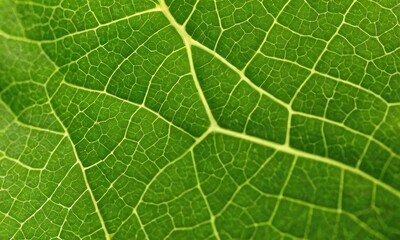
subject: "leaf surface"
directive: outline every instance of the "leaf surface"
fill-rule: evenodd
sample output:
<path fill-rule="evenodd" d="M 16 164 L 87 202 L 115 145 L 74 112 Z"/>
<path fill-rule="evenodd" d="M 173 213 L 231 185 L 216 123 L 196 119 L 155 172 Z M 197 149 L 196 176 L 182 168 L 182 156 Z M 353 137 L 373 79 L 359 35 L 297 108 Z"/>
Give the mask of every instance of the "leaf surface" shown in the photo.
<path fill-rule="evenodd" d="M 2 0 L 0 7 L 0 239 L 400 239 L 400 6 L 396 1 L 384 0 L 307 1 L 303 0 L 245 0 L 142 0 L 100 1 Z"/>

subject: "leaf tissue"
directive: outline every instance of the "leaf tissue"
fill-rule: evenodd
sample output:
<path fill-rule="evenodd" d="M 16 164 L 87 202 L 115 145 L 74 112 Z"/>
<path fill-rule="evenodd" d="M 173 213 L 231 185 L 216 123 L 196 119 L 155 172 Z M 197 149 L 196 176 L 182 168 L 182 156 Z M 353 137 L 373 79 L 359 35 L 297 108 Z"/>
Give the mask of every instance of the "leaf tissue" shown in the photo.
<path fill-rule="evenodd" d="M 393 0 L 105 0 L 0 0 L 0 239 L 230 239 L 298 239 L 333 240 L 400 239 L 400 2 Z"/>

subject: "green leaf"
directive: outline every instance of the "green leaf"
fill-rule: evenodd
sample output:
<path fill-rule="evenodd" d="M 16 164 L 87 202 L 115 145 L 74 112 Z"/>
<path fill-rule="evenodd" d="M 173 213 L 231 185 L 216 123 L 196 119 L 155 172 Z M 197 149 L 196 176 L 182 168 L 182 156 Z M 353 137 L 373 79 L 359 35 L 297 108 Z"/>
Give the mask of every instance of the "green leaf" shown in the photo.
<path fill-rule="evenodd" d="M 293 0 L 123 0 L 116 1 L 49 0 L 1 0 L 0 5 L 0 239 L 370 239 L 400 239 L 400 6 L 396 0 L 343 0 L 321 1 Z"/>

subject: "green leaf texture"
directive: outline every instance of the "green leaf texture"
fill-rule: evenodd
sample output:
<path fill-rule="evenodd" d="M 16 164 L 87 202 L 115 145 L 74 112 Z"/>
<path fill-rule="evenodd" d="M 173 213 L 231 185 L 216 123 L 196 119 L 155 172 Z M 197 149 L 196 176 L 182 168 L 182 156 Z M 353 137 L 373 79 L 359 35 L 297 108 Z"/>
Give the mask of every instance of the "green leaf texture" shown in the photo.
<path fill-rule="evenodd" d="M 317 239 L 400 239 L 400 2 L 394 0 L 183 0 L 0 0 L 0 239 Z"/>

